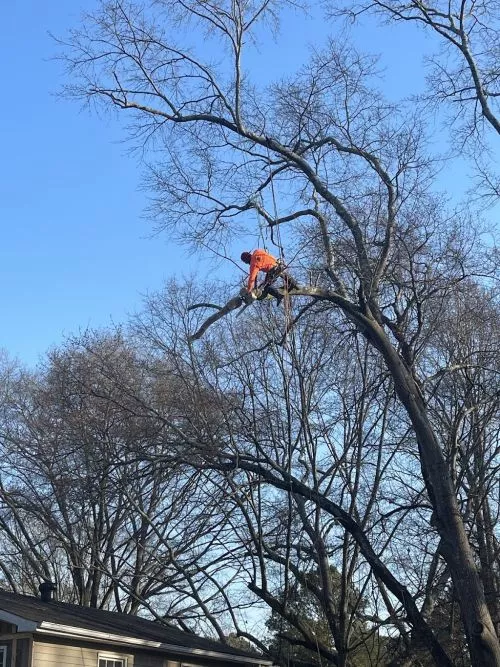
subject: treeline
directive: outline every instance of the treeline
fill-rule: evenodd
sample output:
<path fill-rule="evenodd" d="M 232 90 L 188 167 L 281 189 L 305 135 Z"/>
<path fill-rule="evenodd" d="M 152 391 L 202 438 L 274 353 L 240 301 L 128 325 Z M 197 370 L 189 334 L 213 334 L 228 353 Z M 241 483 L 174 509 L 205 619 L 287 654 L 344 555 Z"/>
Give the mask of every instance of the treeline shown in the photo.
<path fill-rule="evenodd" d="M 242 323 L 221 327 L 194 348 L 185 342 L 198 314 L 186 310 L 199 296 L 193 286 L 171 284 L 148 302 L 143 312 L 122 331 L 89 332 L 51 351 L 36 371 L 26 371 L 4 360 L 2 371 L 0 562 L 3 585 L 15 591 L 36 593 L 41 578 L 56 581 L 62 600 L 134 613 L 146 612 L 189 629 L 211 633 L 226 641 L 231 634 L 246 638 L 280 660 L 338 664 L 341 653 L 350 665 L 385 665 L 408 656 L 428 665 L 428 648 L 388 577 L 413 601 L 421 620 L 458 664 L 466 664 L 464 631 L 450 573 L 441 556 L 441 545 L 420 471 L 417 444 L 406 415 L 396 397 L 390 375 L 365 340 L 330 309 L 311 308 L 283 339 L 284 319 L 294 316 L 271 303 L 258 304 Z M 467 280 L 446 297 L 446 307 L 437 307 L 418 338 L 420 372 L 431 419 L 453 473 L 453 479 L 492 615 L 498 624 L 500 591 L 498 564 L 499 450 L 498 318 L 491 294 Z"/>

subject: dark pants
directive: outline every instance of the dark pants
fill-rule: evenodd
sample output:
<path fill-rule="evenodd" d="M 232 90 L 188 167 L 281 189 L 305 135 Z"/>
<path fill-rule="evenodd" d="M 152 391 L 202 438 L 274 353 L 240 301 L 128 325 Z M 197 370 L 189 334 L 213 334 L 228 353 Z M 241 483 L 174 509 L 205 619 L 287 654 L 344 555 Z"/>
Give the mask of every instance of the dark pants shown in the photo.
<path fill-rule="evenodd" d="M 283 281 L 283 285 L 284 289 L 288 291 L 291 289 L 297 289 L 298 285 L 294 279 L 284 270 L 285 268 L 282 263 L 279 263 L 269 271 L 266 276 L 265 280 L 263 284 L 264 292 L 277 278 L 281 278 Z"/>

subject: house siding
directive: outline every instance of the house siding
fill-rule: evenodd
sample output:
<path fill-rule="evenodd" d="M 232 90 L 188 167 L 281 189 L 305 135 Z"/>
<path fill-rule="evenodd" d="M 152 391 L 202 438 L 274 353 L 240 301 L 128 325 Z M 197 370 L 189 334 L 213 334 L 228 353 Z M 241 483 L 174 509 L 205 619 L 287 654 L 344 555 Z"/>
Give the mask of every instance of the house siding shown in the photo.
<path fill-rule="evenodd" d="M 98 667 L 98 655 L 104 653 L 111 653 L 126 657 L 128 661 L 126 667 L 261 667 L 251 663 L 238 663 L 223 660 L 205 659 L 201 656 L 195 656 L 182 660 L 176 659 L 175 655 L 166 655 L 153 650 L 135 649 L 130 653 L 130 647 L 122 647 L 109 644 L 88 642 L 88 641 L 79 642 L 69 639 L 34 636 L 31 664 L 23 663 L 15 667 Z"/>
<path fill-rule="evenodd" d="M 112 652 L 118 654 L 127 658 L 127 667 L 140 667 L 134 660 L 134 656 L 117 648 L 99 648 L 79 646 L 80 647 L 63 644 L 35 641 L 33 647 L 32 667 L 98 667 L 98 659 L 99 653 L 108 653 Z"/>

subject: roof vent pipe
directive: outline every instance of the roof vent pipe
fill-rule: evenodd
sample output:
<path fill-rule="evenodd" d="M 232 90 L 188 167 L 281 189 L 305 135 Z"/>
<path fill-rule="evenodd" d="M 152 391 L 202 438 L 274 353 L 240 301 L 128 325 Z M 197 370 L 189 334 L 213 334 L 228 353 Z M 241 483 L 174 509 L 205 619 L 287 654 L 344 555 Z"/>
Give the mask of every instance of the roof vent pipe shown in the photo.
<path fill-rule="evenodd" d="M 39 585 L 39 589 L 41 600 L 44 602 L 51 602 L 53 598 L 53 594 L 57 589 L 56 585 L 52 582 L 48 581 L 45 581 Z"/>

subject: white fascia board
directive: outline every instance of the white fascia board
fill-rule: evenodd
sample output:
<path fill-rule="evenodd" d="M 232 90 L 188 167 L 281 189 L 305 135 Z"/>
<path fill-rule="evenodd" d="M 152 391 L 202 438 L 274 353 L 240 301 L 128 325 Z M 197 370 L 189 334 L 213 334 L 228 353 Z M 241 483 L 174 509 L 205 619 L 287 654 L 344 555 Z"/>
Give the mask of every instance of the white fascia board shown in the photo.
<path fill-rule="evenodd" d="M 8 612 L 0 608 L 0 621 L 12 624 L 17 626 L 18 632 L 32 632 L 36 630 L 38 626 L 38 623 L 32 620 L 21 617 Z"/>
<path fill-rule="evenodd" d="M 257 657 L 254 658 L 208 650 L 187 647 L 133 637 L 92 630 L 84 628 L 63 625 L 46 621 L 43 621 L 37 630 L 37 634 L 46 634 L 50 635 L 97 642 L 108 642 L 125 646 L 134 646 L 138 648 L 151 649 L 174 652 L 182 655 L 199 656 L 241 663 L 249 663 L 261 665 L 273 665 L 272 661 Z"/>

